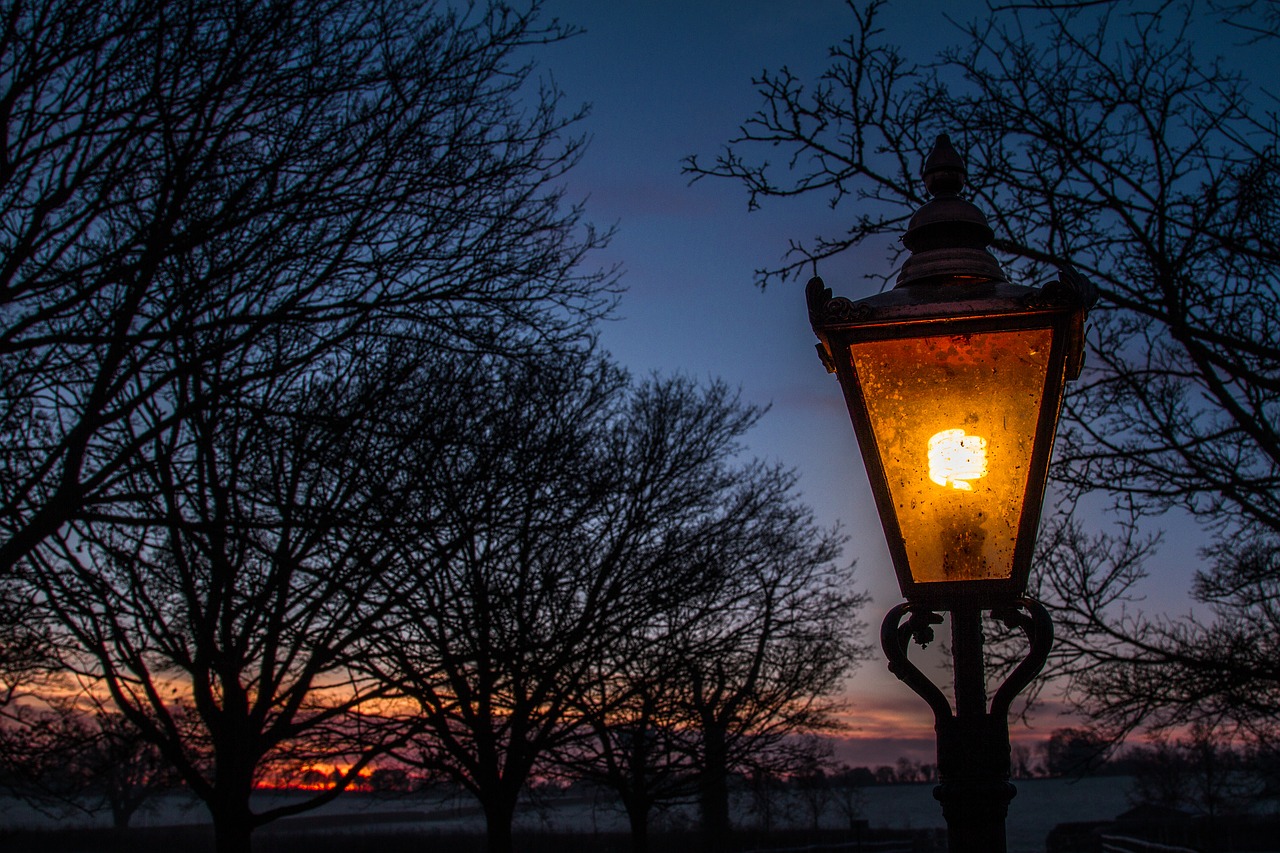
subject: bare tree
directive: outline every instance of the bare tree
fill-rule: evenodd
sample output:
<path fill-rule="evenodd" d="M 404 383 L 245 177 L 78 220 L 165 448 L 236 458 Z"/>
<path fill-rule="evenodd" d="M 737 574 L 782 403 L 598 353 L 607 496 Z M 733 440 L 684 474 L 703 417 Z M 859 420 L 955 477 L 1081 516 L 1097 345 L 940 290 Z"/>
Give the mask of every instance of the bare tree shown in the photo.
<path fill-rule="evenodd" d="M 874 783 L 874 775 L 865 767 L 854 768 L 843 762 L 832 774 L 832 792 L 837 812 L 847 820 L 849 830 L 859 833 L 866 820 L 866 798 L 862 788 Z"/>
<path fill-rule="evenodd" d="M 0 720 L 12 717 L 25 699 L 39 696 L 57 677 L 50 674 L 58 667 L 56 631 L 46 620 L 38 602 L 38 595 L 29 583 L 29 579 L 24 572 L 0 577 Z"/>
<path fill-rule="evenodd" d="M 585 724 L 583 737 L 573 740 L 556 758 L 571 776 L 592 780 L 616 792 L 627 814 L 633 853 L 644 853 L 650 849 L 649 828 L 655 809 L 694 801 L 698 787 L 695 756 L 696 733 L 684 724 L 679 693 L 671 687 L 674 660 L 647 634 L 624 637 L 599 669 L 599 677 L 587 687 L 578 703 Z"/>
<path fill-rule="evenodd" d="M 114 827 L 126 828 L 134 814 L 156 794 L 174 790 L 180 780 L 158 749 L 121 715 L 107 709 L 90 697 L 69 694 L 54 698 L 42 704 L 22 703 L 0 725 L 0 783 L 8 792 L 49 813 L 110 811 Z"/>
<path fill-rule="evenodd" d="M 0 582 L 18 584 L 76 645 L 58 661 L 101 683 L 130 722 L 160 749 L 213 814 L 219 850 L 247 850 L 252 827 L 331 797 L 397 735 L 382 728 L 376 703 L 388 690 L 347 665 L 395 593 L 394 531 L 385 526 L 410 491 L 393 451 L 414 433 L 383 430 L 376 401 L 432 392 L 409 380 L 422 362 L 460 352 L 526 354 L 577 348 L 613 301 L 613 274 L 580 270 L 584 255 L 603 240 L 563 198 L 560 179 L 582 150 L 557 89 L 534 78 L 530 48 L 569 36 L 567 27 L 539 23 L 537 4 L 340 0 L 233 3 L 59 0 L 2 5 L 0 104 L 8 129 L 0 159 L 0 525 Z M 275 762 L 308 757 L 343 763 L 335 789 L 306 804 L 258 814 L 248 804 L 254 782 Z M 412 360 L 398 375 L 383 356 L 400 353 Z"/>
<path fill-rule="evenodd" d="M 485 810 L 490 850 L 509 851 L 515 802 L 536 766 L 583 742 L 593 729 L 607 738 L 598 742 L 625 770 L 652 773 L 658 754 L 644 768 L 626 764 L 664 731 L 645 721 L 644 695 L 626 680 L 623 656 L 657 634 L 681 601 L 701 600 L 711 610 L 710 589 L 725 588 L 725 576 L 763 570 L 751 561 L 770 546 L 750 544 L 787 513 L 808 517 L 791 505 L 775 507 L 776 500 L 795 501 L 768 469 L 736 461 L 740 438 L 761 414 L 717 383 L 703 390 L 687 380 L 650 380 L 633 386 L 608 365 L 560 361 L 553 364 L 507 366 L 505 371 L 482 366 L 478 375 L 492 375 L 489 396 L 476 399 L 471 425 L 455 450 L 434 457 L 422 475 L 443 517 L 424 539 L 405 543 L 419 567 L 407 604 L 388 625 L 384 676 L 417 699 L 428 730 L 416 758 L 449 774 L 475 796 Z M 809 561 L 829 558 L 808 556 L 821 543 L 804 542 Z M 617 755 L 628 730 L 630 756 Z M 780 562 L 795 555 L 773 550 Z"/>
<path fill-rule="evenodd" d="M 1011 746 L 1011 776 L 1015 779 L 1032 779 L 1038 775 L 1038 767 L 1033 764 L 1033 753 L 1031 748 L 1024 744 L 1016 743 Z"/>
<path fill-rule="evenodd" d="M 559 40 L 570 31 L 500 1 L 462 4 L 409 0 L 335 0 L 165 3 L 158 0 L 13 0 L 0 6 L 0 107 L 7 131 L 0 156 L 0 402 L 0 569 L 4 572 L 88 508 L 107 513 L 160 434 L 193 413 L 171 405 L 175 390 L 212 363 L 240 360 L 242 381 L 310 364 L 363 333 L 429 339 L 442 348 L 517 351 L 573 340 L 611 303 L 611 274 L 578 271 L 585 253 L 601 240 L 563 200 L 559 178 L 577 160 L 581 141 L 567 135 L 579 113 L 560 114 L 558 91 L 533 79 L 527 47 Z"/>
<path fill-rule="evenodd" d="M 813 741 L 800 736 L 834 726 L 835 691 L 865 656 L 856 615 L 866 597 L 856 591 L 852 565 L 838 563 L 844 537 L 816 527 L 811 510 L 799 501 L 792 472 L 759 465 L 742 469 L 720 500 L 728 513 L 709 550 L 700 555 L 702 586 L 682 589 L 676 599 L 611 649 L 589 703 L 595 736 L 578 745 L 579 771 L 591 773 L 619 792 L 628 813 L 634 850 L 647 849 L 648 820 L 655 805 L 693 800 L 700 804 L 709 838 L 722 839 L 729 828 L 728 780 L 734 772 L 760 777 L 798 772 L 814 764 Z"/>
<path fill-rule="evenodd" d="M 643 753 L 627 752 L 608 780 L 627 801 L 634 839 L 645 831 L 649 810 L 656 802 L 695 799 L 699 804 L 709 847 L 723 844 L 730 827 L 730 780 L 732 775 L 789 774 L 813 758 L 797 746 L 793 736 L 832 728 L 838 704 L 832 696 L 865 655 L 856 614 L 866 598 L 856 591 L 851 565 L 837 563 L 844 540 L 836 531 L 817 529 L 811 511 L 795 498 L 795 475 L 775 467 L 758 467 L 743 476 L 731 504 L 737 525 L 719 539 L 700 588 L 688 588 L 634 639 L 617 647 L 617 661 L 607 665 L 607 689 L 614 690 L 614 706 L 604 703 L 613 719 L 636 721 L 635 703 L 669 721 L 679 736 L 653 731 L 654 740 Z M 608 760 L 611 743 L 599 742 L 595 761 Z M 640 799 L 635 780 L 644 778 L 650 803 Z"/>
<path fill-rule="evenodd" d="M 795 755 L 794 766 L 790 772 L 789 785 L 808 819 L 809 829 L 820 830 L 823 816 L 829 812 L 836 800 L 834 772 L 834 745 L 830 740 L 809 734 L 799 737 L 793 747 Z"/>
<path fill-rule="evenodd" d="M 1106 762 L 1111 744 L 1108 738 L 1093 728 L 1063 727 L 1054 730 L 1048 740 L 1044 744 L 1046 773 L 1054 777 L 1069 776 L 1080 777 L 1095 772 Z"/>
<path fill-rule="evenodd" d="M 1139 727 L 1180 730 L 1189 723 L 1228 728 L 1264 743 L 1274 743 L 1280 728 L 1280 671 L 1276 667 L 1280 562 L 1271 540 L 1241 540 L 1231 552 L 1224 547 L 1214 550 L 1211 566 L 1198 572 L 1191 593 L 1206 609 L 1176 616 L 1144 613 L 1141 608 L 1142 588 L 1154 542 L 1127 529 L 1119 535 L 1086 535 L 1076 521 L 1067 519 L 1051 526 L 1043 545 L 1050 570 L 1041 580 L 1042 597 L 1057 603 L 1054 618 L 1061 627 L 1054 671 L 1068 678 L 1078 703 L 1115 741 Z"/>
<path fill-rule="evenodd" d="M 265 378 L 253 390 L 233 381 L 228 395 L 217 373 L 186 386 L 187 394 L 214 398 L 217 402 L 193 407 L 181 430 L 158 432 L 147 469 L 134 471 L 124 484 L 135 497 L 53 536 L 30 556 L 43 602 L 75 644 L 60 661 L 112 700 L 133 727 L 159 748 L 187 786 L 210 809 L 218 851 L 247 851 L 253 828 L 333 799 L 376 757 L 405 734 L 378 710 L 391 689 L 352 668 L 402 586 L 394 519 L 418 487 L 395 463 L 419 433 L 384 418 L 391 400 L 428 390 L 402 379 L 398 361 L 380 374 L 367 362 L 348 363 L 341 377 Z M 336 766 L 335 786 L 306 800 L 255 813 L 249 796 L 275 764 L 315 760 Z"/>
<path fill-rule="evenodd" d="M 450 439 L 424 444 L 413 462 L 425 502 L 407 517 L 421 532 L 409 531 L 399 544 L 412 570 L 404 583 L 408 596 L 384 622 L 378 655 L 368 662 L 384 683 L 395 684 L 416 701 L 428 733 L 400 756 L 458 784 L 473 794 L 485 811 L 490 850 L 509 851 L 515 804 L 540 756 L 565 738 L 568 705 L 590 659 L 628 617 L 625 595 L 638 580 L 623 544 L 606 540 L 607 464 L 601 449 L 603 417 L 625 379 L 610 365 L 579 359 L 543 363 L 479 362 L 459 366 L 458 379 L 445 384 L 461 392 L 463 429 Z"/>
<path fill-rule="evenodd" d="M 837 531 L 822 531 L 814 522 L 811 510 L 793 498 L 793 474 L 775 468 L 765 469 L 743 494 L 745 508 L 734 513 L 747 523 L 724 554 L 722 567 L 704 589 L 685 592 L 649 641 L 662 648 L 669 661 L 662 687 L 680 708 L 679 721 L 696 734 L 689 759 L 696 773 L 703 828 L 709 846 L 721 844 L 730 830 L 729 783 L 732 774 L 764 770 L 787 773 L 807 760 L 802 750 L 792 749 L 791 737 L 833 728 L 838 702 L 834 697 L 847 675 L 866 657 L 856 614 L 867 598 L 855 588 L 852 565 L 838 562 L 844 539 Z"/>
<path fill-rule="evenodd" d="M 761 285 L 809 270 L 810 264 L 903 230 L 906 217 L 923 201 L 915 173 L 936 134 L 948 131 L 967 147 L 971 183 L 978 204 L 993 218 L 996 246 L 1011 277 L 1034 281 L 1050 266 L 1070 264 L 1100 285 L 1103 301 L 1093 313 L 1086 373 L 1068 396 L 1054 472 L 1065 506 L 1092 492 L 1109 493 L 1124 525 L 1177 508 L 1203 524 L 1219 543 L 1194 590 L 1214 614 L 1209 621 L 1140 617 L 1131 598 L 1151 545 L 1132 526 L 1102 539 L 1081 536 L 1069 517 L 1047 536 L 1042 590 L 1062 627 L 1058 671 L 1071 676 L 1085 710 L 1131 724 L 1213 708 L 1219 719 L 1271 726 L 1276 712 L 1270 607 L 1280 515 L 1280 335 L 1274 319 L 1280 311 L 1276 93 L 1235 59 L 1276 45 L 1275 4 L 1249 2 L 1170 4 L 1115 0 L 1106 3 L 1007 3 L 957 31 L 956 46 L 923 64 L 883 41 L 875 3 L 852 7 L 853 35 L 832 49 L 830 68 L 812 86 L 784 70 L 755 80 L 764 104 L 717 158 L 685 163 L 694 178 L 724 177 L 745 185 L 751 205 L 798 194 L 826 194 L 836 212 L 847 211 L 848 230 L 793 245 L 781 266 L 759 272 Z M 1235 41 L 1235 54 L 1221 57 L 1199 39 L 1209 32 Z"/>
<path fill-rule="evenodd" d="M 1176 809 L 1198 816 L 1200 843 L 1206 851 L 1230 849 L 1231 815 L 1248 814 L 1264 790 L 1262 775 L 1239 745 L 1229 740 L 1211 726 L 1198 724 L 1191 726 L 1186 736 L 1172 739 L 1160 735 L 1145 745 L 1132 746 L 1123 753 L 1122 759 L 1133 778 L 1129 799 L 1136 804 L 1152 804 Z"/>

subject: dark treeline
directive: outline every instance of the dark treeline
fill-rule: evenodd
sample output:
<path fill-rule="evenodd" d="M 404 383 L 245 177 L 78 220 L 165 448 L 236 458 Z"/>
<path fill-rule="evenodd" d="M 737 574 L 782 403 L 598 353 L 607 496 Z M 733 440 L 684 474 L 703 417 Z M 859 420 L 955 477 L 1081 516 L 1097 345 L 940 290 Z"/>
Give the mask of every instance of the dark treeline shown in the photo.
<path fill-rule="evenodd" d="M 591 252 L 607 240 L 564 195 L 563 178 L 583 149 L 574 111 L 531 62 L 537 51 L 574 33 L 525 5 L 394 0 L 13 1 L 0 4 L 0 106 L 8 130 L 0 155 L 0 754 L 7 787 L 42 803 L 104 799 L 121 825 L 153 789 L 178 785 L 208 808 L 219 853 L 249 851 L 255 828 L 326 803 L 360 780 L 402 769 L 462 787 L 484 808 L 491 850 L 509 851 L 514 804 L 533 779 L 574 772 L 620 791 L 641 848 L 652 808 L 675 797 L 697 799 L 710 839 L 727 829 L 729 778 L 758 767 L 787 772 L 792 735 L 832 728 L 840 682 L 863 655 L 856 616 L 861 603 L 838 533 L 818 528 L 787 470 L 744 457 L 741 440 L 763 413 L 719 383 L 628 376 L 594 347 L 593 323 L 609 314 L 619 292 L 616 272 L 591 268 Z M 256 812 L 256 787 L 309 773 L 325 776 L 306 798 Z"/>

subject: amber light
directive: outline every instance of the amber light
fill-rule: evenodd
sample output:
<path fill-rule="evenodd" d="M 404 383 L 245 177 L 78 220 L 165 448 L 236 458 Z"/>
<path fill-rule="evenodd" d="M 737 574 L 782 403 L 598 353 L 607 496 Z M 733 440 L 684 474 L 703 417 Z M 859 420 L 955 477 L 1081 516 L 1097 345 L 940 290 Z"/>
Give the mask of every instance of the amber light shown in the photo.
<path fill-rule="evenodd" d="M 927 455 L 930 479 L 938 485 L 965 491 L 973 490 L 973 481 L 986 477 L 988 473 L 987 458 L 988 441 L 981 436 L 967 435 L 963 429 L 948 429 L 930 436 Z"/>

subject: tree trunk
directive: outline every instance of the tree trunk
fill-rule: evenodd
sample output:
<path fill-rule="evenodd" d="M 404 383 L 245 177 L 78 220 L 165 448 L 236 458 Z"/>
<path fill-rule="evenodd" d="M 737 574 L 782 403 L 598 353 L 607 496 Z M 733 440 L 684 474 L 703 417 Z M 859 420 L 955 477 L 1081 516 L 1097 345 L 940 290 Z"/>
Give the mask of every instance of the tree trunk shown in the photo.
<path fill-rule="evenodd" d="M 252 847 L 251 835 L 253 827 L 246 808 L 244 815 L 229 814 L 215 815 L 213 819 L 215 844 L 215 853 L 251 853 Z"/>
<path fill-rule="evenodd" d="M 141 800 L 118 798 L 113 797 L 110 801 L 113 827 L 117 829 L 127 829 L 132 817 L 141 804 Z"/>
<path fill-rule="evenodd" d="M 486 821 L 487 849 L 488 853 L 513 853 L 513 835 L 512 828 L 515 805 L 515 797 L 502 796 L 482 803 Z"/>
<path fill-rule="evenodd" d="M 754 809 L 761 823 L 762 828 L 767 835 L 773 831 L 774 803 L 773 781 L 770 775 L 766 773 L 758 772 L 753 780 L 753 801 Z"/>
<path fill-rule="evenodd" d="M 730 828 L 728 778 L 728 759 L 725 729 L 721 724 L 715 723 L 704 727 L 704 764 L 700 788 L 700 806 L 705 850 L 714 853 L 726 849 Z"/>
<path fill-rule="evenodd" d="M 625 798 L 625 805 L 629 821 L 631 837 L 631 853 L 648 853 L 649 847 L 648 820 L 650 808 L 648 803 L 644 798 L 638 797 Z"/>
<path fill-rule="evenodd" d="M 252 789 L 252 765 L 249 763 L 247 772 L 236 773 L 237 784 L 222 783 L 215 786 L 211 796 L 207 802 L 213 825 L 216 853 L 251 853 L 252 847 L 251 835 L 255 826 L 250 800 Z M 224 776 L 231 777 L 232 773 L 228 771 Z"/>

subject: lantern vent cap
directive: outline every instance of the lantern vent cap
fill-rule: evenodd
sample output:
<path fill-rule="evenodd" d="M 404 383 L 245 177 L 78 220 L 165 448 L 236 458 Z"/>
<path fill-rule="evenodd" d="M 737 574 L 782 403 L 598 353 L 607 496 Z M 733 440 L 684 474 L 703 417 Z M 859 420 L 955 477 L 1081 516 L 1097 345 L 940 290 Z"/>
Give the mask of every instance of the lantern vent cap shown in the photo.
<path fill-rule="evenodd" d="M 959 196 L 968 176 L 964 162 L 946 134 L 941 134 L 925 162 L 922 174 L 926 190 L 933 197 L 915 212 L 901 241 L 912 254 L 903 265 L 896 286 L 925 283 L 942 284 L 972 280 L 1007 281 L 998 263 L 987 249 L 995 235 L 982 211 L 970 201 Z"/>

